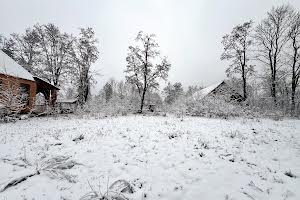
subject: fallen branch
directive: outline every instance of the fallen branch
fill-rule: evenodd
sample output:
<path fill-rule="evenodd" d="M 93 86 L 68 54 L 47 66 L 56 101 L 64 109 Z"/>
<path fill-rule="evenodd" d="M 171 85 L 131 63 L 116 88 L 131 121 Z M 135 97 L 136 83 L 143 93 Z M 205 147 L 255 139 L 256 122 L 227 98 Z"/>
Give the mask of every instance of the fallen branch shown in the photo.
<path fill-rule="evenodd" d="M 0 192 L 4 192 L 7 189 L 11 187 L 15 186 L 20 183 L 28 179 L 29 178 L 34 176 L 38 174 L 38 172 L 34 172 L 36 173 L 33 173 L 17 178 L 10 181 L 6 184 L 4 186 L 0 191 Z"/>
<path fill-rule="evenodd" d="M 52 178 L 53 177 L 57 178 L 61 178 L 65 179 L 70 182 L 73 183 L 75 182 L 74 176 L 68 174 L 64 172 L 64 170 L 69 169 L 80 163 L 78 163 L 72 160 L 69 160 L 70 157 L 60 156 L 57 157 L 51 158 L 47 160 L 41 162 L 41 164 L 37 166 L 34 173 L 31 173 L 11 180 L 6 183 L 1 189 L 0 187 L 0 192 L 2 192 L 6 190 L 11 187 L 15 186 L 33 176 L 38 175 L 42 172 L 43 172 L 50 174 Z"/>
<path fill-rule="evenodd" d="M 251 195 L 244 191 L 243 190 L 243 194 L 244 194 L 248 197 L 253 200 L 255 200 L 255 198 L 251 196 Z"/>

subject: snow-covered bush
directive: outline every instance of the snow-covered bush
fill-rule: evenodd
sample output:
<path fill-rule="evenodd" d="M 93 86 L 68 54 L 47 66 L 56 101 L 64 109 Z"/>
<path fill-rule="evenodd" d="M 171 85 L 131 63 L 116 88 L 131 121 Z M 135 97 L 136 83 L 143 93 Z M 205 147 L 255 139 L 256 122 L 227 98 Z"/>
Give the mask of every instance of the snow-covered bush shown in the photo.
<path fill-rule="evenodd" d="M 226 98 L 221 95 L 212 96 L 214 95 L 200 99 L 190 98 L 180 98 L 172 105 L 165 109 L 172 113 L 176 114 L 176 115 L 181 117 L 184 115 L 198 116 L 211 117 L 216 117 L 225 118 L 243 116 L 249 117 L 258 115 L 256 113 L 251 111 L 248 106 L 243 103 L 241 103 L 234 101 L 230 101 Z"/>
<path fill-rule="evenodd" d="M 241 108 L 243 107 L 234 102 L 227 102 L 221 97 L 223 96 L 210 96 L 200 100 L 193 99 L 189 99 L 187 102 L 187 113 L 190 115 L 196 116 L 217 117 L 225 118 L 232 117 L 244 116 L 245 109 Z"/>
<path fill-rule="evenodd" d="M 24 100 L 24 98 L 21 94 L 21 93 L 18 81 L 11 81 L 8 79 L 0 83 L 0 118 L 1 122 L 5 118 L 13 116 L 21 112 L 25 108 L 26 104 Z"/>
<path fill-rule="evenodd" d="M 174 114 L 178 117 L 183 118 L 183 116 L 187 114 L 187 99 L 183 96 L 182 96 L 178 98 L 174 103 L 170 105 L 166 103 L 164 106 L 163 111 L 166 112 L 168 111 Z"/>
<path fill-rule="evenodd" d="M 82 108 L 77 109 L 77 114 L 83 114 L 87 113 L 94 114 L 98 114 L 107 116 L 111 116 L 126 115 L 130 113 L 132 113 L 138 110 L 139 103 L 137 98 L 131 98 L 127 97 L 121 98 L 117 96 L 113 96 L 110 100 L 110 101 L 106 102 L 105 100 L 96 98 L 91 101 L 86 103 Z"/>

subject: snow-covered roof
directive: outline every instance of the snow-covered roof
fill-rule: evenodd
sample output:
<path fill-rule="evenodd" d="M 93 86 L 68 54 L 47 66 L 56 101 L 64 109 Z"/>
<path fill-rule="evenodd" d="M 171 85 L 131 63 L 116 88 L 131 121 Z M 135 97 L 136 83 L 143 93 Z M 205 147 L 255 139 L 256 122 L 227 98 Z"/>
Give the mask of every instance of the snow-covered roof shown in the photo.
<path fill-rule="evenodd" d="M 209 94 L 214 90 L 225 81 L 221 81 L 221 82 L 216 83 L 209 86 L 197 92 L 193 95 L 194 98 L 199 100 L 203 98 Z"/>
<path fill-rule="evenodd" d="M 57 99 L 57 102 L 60 103 L 73 103 L 77 102 L 77 99 L 75 98 L 73 99 Z"/>
<path fill-rule="evenodd" d="M 28 80 L 34 81 L 32 74 L 31 74 L 25 69 L 11 58 L 1 50 L 0 51 L 0 74 L 3 74 L 11 76 Z"/>

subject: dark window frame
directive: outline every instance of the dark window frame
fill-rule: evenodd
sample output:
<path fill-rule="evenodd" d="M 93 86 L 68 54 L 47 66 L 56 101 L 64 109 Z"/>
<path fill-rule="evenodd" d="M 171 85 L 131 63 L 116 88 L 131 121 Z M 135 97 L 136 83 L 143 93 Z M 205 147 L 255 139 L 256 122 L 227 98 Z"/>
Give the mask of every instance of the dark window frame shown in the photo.
<path fill-rule="evenodd" d="M 19 88 L 20 91 L 18 92 L 20 92 L 21 100 L 24 104 L 25 102 L 27 106 L 29 105 L 30 93 L 30 84 L 22 83 L 20 83 Z M 25 96 L 24 94 L 25 92 Z"/>

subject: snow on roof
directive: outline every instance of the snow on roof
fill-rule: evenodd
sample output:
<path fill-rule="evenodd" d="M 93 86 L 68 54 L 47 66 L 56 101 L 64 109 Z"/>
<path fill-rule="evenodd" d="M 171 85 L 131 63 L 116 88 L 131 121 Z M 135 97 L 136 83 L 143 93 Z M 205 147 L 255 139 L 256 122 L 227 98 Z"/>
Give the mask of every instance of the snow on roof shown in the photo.
<path fill-rule="evenodd" d="M 224 82 L 222 81 L 217 83 L 216 83 L 209 86 L 197 92 L 193 95 L 194 98 L 199 100 L 203 98 L 209 94 L 220 85 Z"/>
<path fill-rule="evenodd" d="M 11 58 L 1 50 L 0 51 L 0 74 L 3 74 L 20 78 L 28 80 L 34 81 L 32 74 L 31 74 L 25 69 Z"/>
<path fill-rule="evenodd" d="M 74 103 L 78 100 L 75 98 L 73 99 L 57 99 L 57 102 L 60 103 Z"/>

